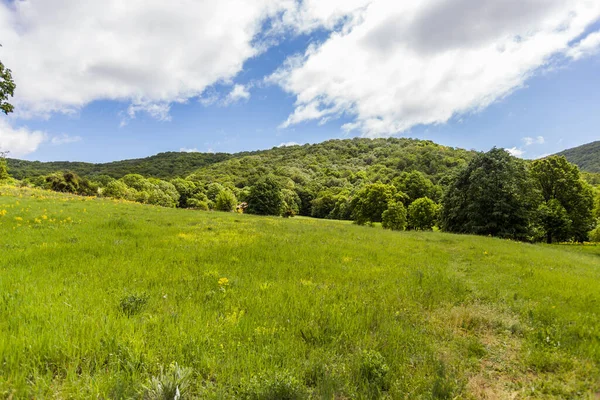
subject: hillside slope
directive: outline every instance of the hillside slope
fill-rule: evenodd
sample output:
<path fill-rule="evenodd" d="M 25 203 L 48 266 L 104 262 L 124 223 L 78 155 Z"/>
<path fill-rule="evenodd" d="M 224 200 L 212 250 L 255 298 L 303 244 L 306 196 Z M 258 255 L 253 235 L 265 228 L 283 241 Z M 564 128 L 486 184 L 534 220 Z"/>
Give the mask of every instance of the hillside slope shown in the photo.
<path fill-rule="evenodd" d="M 0 187 L 0 235 L 3 239 L 0 263 L 0 398 L 153 398 L 147 390 L 169 383 L 168 371 L 187 372 L 182 398 L 235 399 L 499 398 L 593 398 L 600 390 L 600 290 L 599 247 L 533 245 L 490 238 L 432 232 L 393 232 L 335 221 L 298 218 L 289 219 L 163 208 L 102 199 L 82 198 L 37 190 Z"/>
<path fill-rule="evenodd" d="M 566 157 L 568 161 L 575 164 L 583 171 L 595 173 L 600 173 L 600 140 L 580 146 L 565 150 L 557 154 Z"/>
<path fill-rule="evenodd" d="M 147 177 L 153 177 L 166 179 L 188 175 L 200 167 L 228 159 L 232 155 L 224 153 L 204 153 L 166 152 L 145 158 L 125 160 L 99 164 L 80 162 L 45 162 L 7 159 L 11 175 L 17 179 L 30 178 L 48 174 L 59 171 L 72 171 L 81 176 L 90 177 L 101 175 L 108 175 L 114 178 L 119 178 L 130 173 L 140 174 Z"/>
<path fill-rule="evenodd" d="M 291 179 L 299 185 L 311 181 L 324 182 L 326 187 L 342 187 L 361 179 L 387 181 L 404 171 L 420 171 L 436 182 L 451 170 L 468 162 L 476 153 L 471 151 L 439 145 L 430 141 L 403 138 L 373 139 L 356 138 L 343 140 L 331 140 L 320 143 L 274 148 L 270 150 L 237 155 L 225 161 L 205 166 L 193 173 L 189 178 L 204 181 L 228 181 L 239 187 L 251 184 L 254 179 L 270 173 Z"/>

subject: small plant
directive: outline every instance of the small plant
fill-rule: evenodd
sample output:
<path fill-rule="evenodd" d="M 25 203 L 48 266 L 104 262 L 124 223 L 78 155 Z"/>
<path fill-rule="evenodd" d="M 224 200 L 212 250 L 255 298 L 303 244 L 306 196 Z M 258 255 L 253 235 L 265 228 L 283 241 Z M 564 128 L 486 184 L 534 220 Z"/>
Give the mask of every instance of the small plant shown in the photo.
<path fill-rule="evenodd" d="M 161 371 L 159 376 L 153 376 L 148 384 L 144 386 L 144 398 L 148 400 L 183 400 L 189 397 L 192 375 L 192 369 L 180 366 L 176 363 L 172 363 L 166 371 L 161 366 Z"/>
<path fill-rule="evenodd" d="M 385 359 L 379 352 L 372 350 L 364 351 L 361 356 L 360 371 L 361 377 L 371 386 L 379 390 L 387 390 L 388 387 L 387 376 L 389 372 L 389 367 L 385 361 Z"/>
<path fill-rule="evenodd" d="M 147 295 L 128 295 L 120 300 L 119 306 L 119 310 L 124 314 L 129 317 L 140 313 L 143 309 L 147 303 L 148 299 Z"/>
<path fill-rule="evenodd" d="M 239 391 L 238 396 L 243 399 L 250 400 L 293 400 L 306 398 L 306 389 L 298 379 L 292 375 L 286 372 L 277 372 L 274 376 L 270 377 L 261 376 L 252 378 L 249 382 L 243 383 L 242 387 Z"/>

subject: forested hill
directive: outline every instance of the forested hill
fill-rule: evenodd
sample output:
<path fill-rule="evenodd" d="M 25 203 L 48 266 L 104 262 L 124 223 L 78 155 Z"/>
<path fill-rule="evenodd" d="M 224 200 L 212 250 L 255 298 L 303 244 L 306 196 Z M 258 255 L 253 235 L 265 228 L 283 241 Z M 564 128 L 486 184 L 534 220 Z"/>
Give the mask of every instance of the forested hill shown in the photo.
<path fill-rule="evenodd" d="M 432 142 L 413 139 L 368 139 L 356 138 L 344 140 L 330 140 L 323 143 L 274 148 L 267 150 L 229 154 L 166 152 L 151 157 L 98 164 L 79 162 L 43 162 L 8 159 L 10 174 L 17 179 L 32 178 L 46 175 L 59 171 L 70 171 L 89 178 L 101 175 L 108 175 L 117 179 L 129 174 L 134 174 L 165 179 L 190 176 L 208 182 L 230 182 L 241 188 L 258 177 L 270 173 L 291 178 L 300 183 L 317 178 L 332 187 L 344 187 L 344 183 L 366 178 L 370 181 L 376 181 L 378 176 L 383 181 L 388 181 L 401 172 L 414 170 L 421 171 L 435 182 L 449 171 L 471 159 L 475 152 L 438 145 Z"/>
<path fill-rule="evenodd" d="M 317 182 L 326 187 L 336 187 L 355 186 L 357 181 L 381 182 L 389 182 L 403 172 L 420 171 L 436 183 L 451 170 L 466 163 L 474 156 L 476 152 L 444 146 L 429 141 L 401 138 L 375 139 L 354 138 L 343 140 L 331 140 L 317 144 L 309 144 L 275 148 L 265 151 L 235 155 L 227 160 L 202 167 L 189 176 L 192 180 L 208 182 L 231 182 L 237 187 L 249 186 L 257 179 L 267 174 L 290 178 L 296 183 L 302 185 Z"/>
<path fill-rule="evenodd" d="M 600 173 L 600 141 L 596 141 L 581 146 L 565 150 L 557 154 L 566 157 L 568 161 L 577 165 L 582 171 Z"/>
<path fill-rule="evenodd" d="M 201 167 L 228 159 L 233 156 L 225 153 L 203 153 L 165 152 L 150 157 L 96 164 L 81 162 L 50 162 L 28 161 L 8 158 L 8 165 L 11 175 L 17 179 L 31 178 L 50 174 L 59 171 L 69 171 L 74 172 L 81 176 L 90 177 L 102 175 L 107 175 L 117 179 L 131 173 L 140 174 L 147 177 L 153 177 L 165 179 L 183 176 L 187 175 Z"/>

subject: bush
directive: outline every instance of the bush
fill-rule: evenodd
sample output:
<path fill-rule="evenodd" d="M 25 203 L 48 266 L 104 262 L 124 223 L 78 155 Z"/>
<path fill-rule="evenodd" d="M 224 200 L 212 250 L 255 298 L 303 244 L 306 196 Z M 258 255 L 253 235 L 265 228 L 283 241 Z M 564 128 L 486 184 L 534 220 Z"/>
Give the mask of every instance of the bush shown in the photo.
<path fill-rule="evenodd" d="M 261 180 L 251 187 L 247 202 L 248 204 L 247 211 L 250 214 L 265 215 L 281 215 L 283 204 L 283 195 L 279 184 L 274 177 L 268 176 Z"/>
<path fill-rule="evenodd" d="M 383 212 L 382 217 L 382 224 L 383 228 L 387 229 L 396 230 L 403 230 L 406 228 L 407 220 L 407 212 L 404 206 L 401 202 L 393 202 L 389 204 L 389 205 L 387 210 Z"/>
<path fill-rule="evenodd" d="M 427 197 L 416 199 L 407 209 L 408 221 L 408 225 L 409 229 L 422 230 L 431 230 L 435 224 L 437 216 L 438 207 L 432 200 Z"/>
<path fill-rule="evenodd" d="M 217 195 L 215 205 L 215 209 L 219 211 L 223 211 L 230 212 L 234 211 L 237 205 L 237 200 L 235 196 L 232 192 L 227 189 L 224 189 Z"/>

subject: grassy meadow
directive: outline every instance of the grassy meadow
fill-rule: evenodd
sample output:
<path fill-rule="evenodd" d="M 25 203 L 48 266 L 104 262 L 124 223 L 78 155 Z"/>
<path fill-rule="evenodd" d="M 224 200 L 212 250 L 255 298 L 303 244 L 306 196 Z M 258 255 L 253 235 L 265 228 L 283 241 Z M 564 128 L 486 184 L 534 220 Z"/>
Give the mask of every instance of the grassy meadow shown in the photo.
<path fill-rule="evenodd" d="M 0 191 L 0 398 L 69 398 L 80 399 L 175 398 L 177 389 L 181 398 L 232 399 L 413 399 L 598 398 L 600 394 L 600 246 L 533 245 L 484 237 L 454 235 L 437 232 L 393 232 L 336 221 L 296 218 L 290 219 L 153 207 L 140 204 L 71 196 L 37 190 L 2 187 Z"/>

